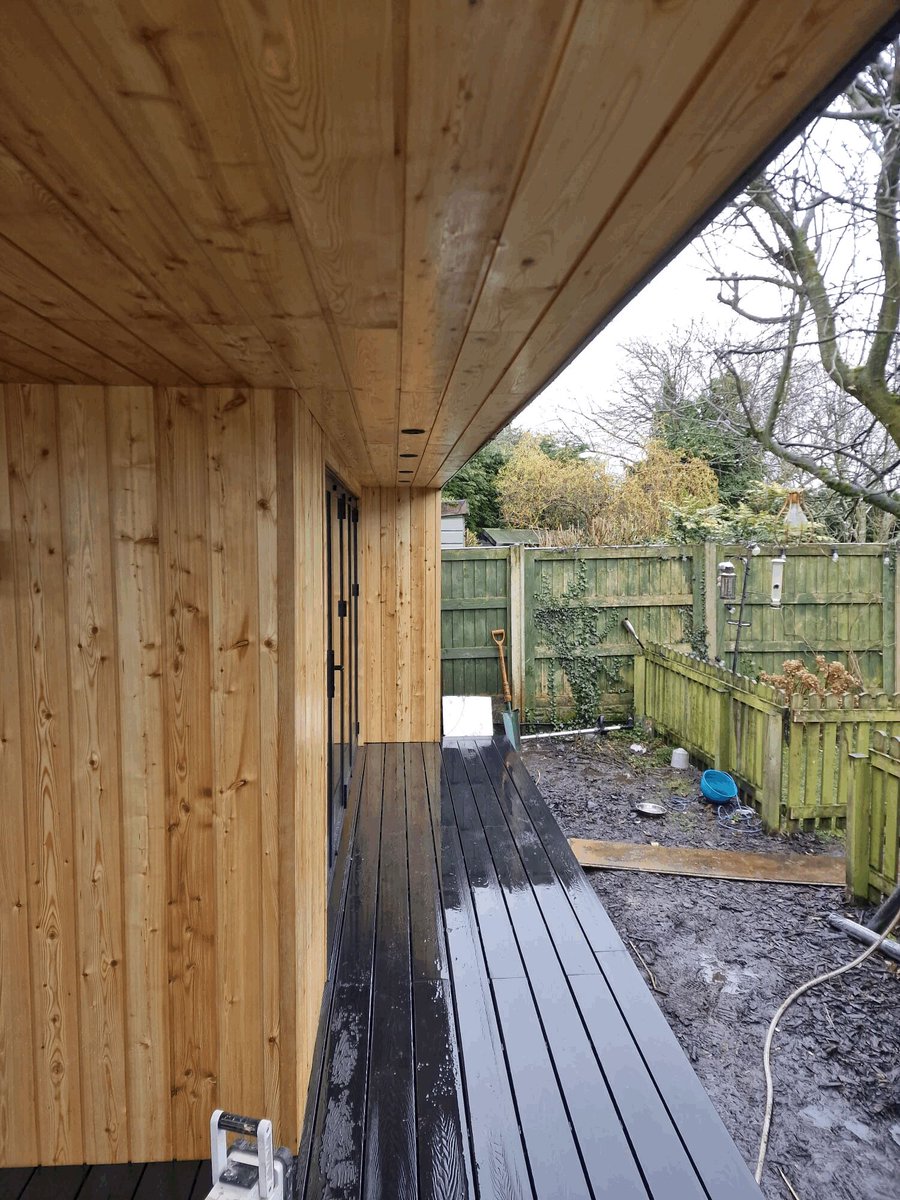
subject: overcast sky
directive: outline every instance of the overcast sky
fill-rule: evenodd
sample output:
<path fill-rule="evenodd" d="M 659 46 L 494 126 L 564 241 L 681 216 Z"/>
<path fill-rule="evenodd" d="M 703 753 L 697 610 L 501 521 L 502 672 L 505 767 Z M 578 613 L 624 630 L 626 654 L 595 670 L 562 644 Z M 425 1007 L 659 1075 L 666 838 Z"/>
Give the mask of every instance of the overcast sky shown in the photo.
<path fill-rule="evenodd" d="M 746 323 L 736 320 L 733 311 L 717 300 L 718 285 L 707 280 L 713 269 L 703 257 L 699 237 L 682 251 L 582 352 L 559 377 L 515 420 L 515 427 L 550 431 L 558 427 L 560 412 L 605 408 L 618 394 L 619 378 L 628 356 L 624 346 L 633 339 L 641 337 L 662 344 L 674 329 L 687 329 L 694 321 L 724 333 Z M 853 158 L 862 166 L 860 143 L 843 122 L 824 121 L 813 127 L 813 144 L 818 146 L 817 179 L 839 195 L 846 189 L 844 171 L 849 154 L 848 142 L 853 145 Z M 829 253 L 829 277 L 838 280 L 843 272 L 878 273 L 877 245 L 873 237 L 848 243 Z M 732 229 L 716 243 L 714 259 L 724 272 L 759 272 L 759 263 L 749 253 L 757 248 L 745 231 Z M 742 301 L 758 313 L 773 315 L 781 310 L 781 298 L 776 289 L 746 284 L 741 291 Z M 799 144 L 799 140 L 783 153 L 789 158 Z"/>
<path fill-rule="evenodd" d="M 515 420 L 514 425 L 534 430 L 553 428 L 559 410 L 588 407 L 602 408 L 617 393 L 619 374 L 628 356 L 622 344 L 639 337 L 648 337 L 654 341 L 664 341 L 671 329 L 688 327 L 694 319 L 715 326 L 729 327 L 732 313 L 716 300 L 717 286 L 707 281 L 710 266 L 702 260 L 698 247 L 693 242 L 675 259 L 596 337 L 555 381 Z"/>

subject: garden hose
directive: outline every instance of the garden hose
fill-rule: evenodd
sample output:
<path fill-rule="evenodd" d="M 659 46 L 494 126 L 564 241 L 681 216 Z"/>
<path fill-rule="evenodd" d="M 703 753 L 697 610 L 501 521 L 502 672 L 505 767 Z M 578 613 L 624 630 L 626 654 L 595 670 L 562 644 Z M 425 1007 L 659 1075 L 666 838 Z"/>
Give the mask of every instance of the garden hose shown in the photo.
<path fill-rule="evenodd" d="M 802 984 L 791 993 L 778 1009 L 769 1025 L 764 1046 L 763 1061 L 766 1084 L 766 1105 L 755 1177 L 758 1184 L 761 1180 L 767 1151 L 772 1120 L 774 1100 L 774 1089 L 771 1068 L 771 1051 L 774 1034 L 783 1015 L 794 1001 L 817 985 L 842 975 L 862 963 L 876 952 L 889 935 L 900 922 L 900 911 L 898 911 L 888 926 L 874 943 L 853 960 L 835 969 L 820 975 Z"/>

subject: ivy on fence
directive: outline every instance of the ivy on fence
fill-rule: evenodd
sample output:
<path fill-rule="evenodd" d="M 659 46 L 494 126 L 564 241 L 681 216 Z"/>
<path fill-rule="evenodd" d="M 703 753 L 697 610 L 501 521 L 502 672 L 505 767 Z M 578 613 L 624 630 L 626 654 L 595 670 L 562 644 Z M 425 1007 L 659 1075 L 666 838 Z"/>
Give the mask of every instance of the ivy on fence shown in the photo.
<path fill-rule="evenodd" d="M 621 687 L 628 658 L 624 655 L 601 655 L 598 649 L 621 623 L 618 607 L 599 610 L 584 603 L 588 593 L 587 561 L 580 558 L 575 560 L 575 577 L 558 597 L 554 596 L 547 578 L 543 578 L 539 591 L 534 594 L 534 624 L 542 640 L 553 652 L 553 661 L 548 680 L 549 717 L 554 729 L 560 725 L 557 671 L 564 672 L 574 701 L 575 721 L 592 724 L 599 714 L 602 694 Z"/>

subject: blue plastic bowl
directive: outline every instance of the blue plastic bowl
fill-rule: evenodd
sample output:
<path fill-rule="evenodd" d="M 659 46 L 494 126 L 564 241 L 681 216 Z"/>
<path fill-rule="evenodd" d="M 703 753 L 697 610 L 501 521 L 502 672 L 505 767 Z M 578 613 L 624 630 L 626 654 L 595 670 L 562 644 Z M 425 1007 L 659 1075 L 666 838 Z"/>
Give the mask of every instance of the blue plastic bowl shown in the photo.
<path fill-rule="evenodd" d="M 737 797 L 738 791 L 735 781 L 729 774 L 716 770 L 706 770 L 701 774 L 700 786 L 703 796 L 712 803 L 719 804 L 729 802 Z"/>

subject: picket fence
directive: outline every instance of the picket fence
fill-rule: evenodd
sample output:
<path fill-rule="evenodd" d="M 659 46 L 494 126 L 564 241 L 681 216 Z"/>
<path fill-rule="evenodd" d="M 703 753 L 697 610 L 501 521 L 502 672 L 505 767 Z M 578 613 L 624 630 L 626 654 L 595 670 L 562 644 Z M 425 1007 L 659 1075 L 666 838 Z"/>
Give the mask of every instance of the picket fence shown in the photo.
<path fill-rule="evenodd" d="M 856 895 L 882 894 L 896 885 L 898 861 L 898 796 L 900 792 L 900 695 L 875 694 L 856 697 L 793 697 L 789 704 L 778 690 L 666 647 L 649 644 L 635 662 L 635 712 L 656 731 L 689 750 L 695 759 L 732 774 L 745 798 L 757 808 L 767 829 L 793 830 L 801 827 L 832 831 L 847 825 L 848 883 Z"/>

